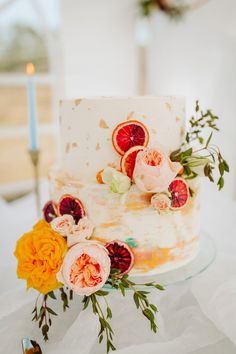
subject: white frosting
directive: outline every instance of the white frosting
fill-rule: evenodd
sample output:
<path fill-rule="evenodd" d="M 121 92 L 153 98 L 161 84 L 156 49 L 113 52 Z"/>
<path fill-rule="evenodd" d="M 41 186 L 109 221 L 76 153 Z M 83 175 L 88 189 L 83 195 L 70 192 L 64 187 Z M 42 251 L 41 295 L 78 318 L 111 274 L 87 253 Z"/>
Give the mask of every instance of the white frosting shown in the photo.
<path fill-rule="evenodd" d="M 137 244 L 137 250 L 150 251 L 157 249 L 164 249 L 168 250 L 169 257 L 166 261 L 167 264 L 156 267 L 156 271 L 158 273 L 172 269 L 185 263 L 195 255 L 198 244 L 199 226 L 199 205 L 197 197 L 191 198 L 187 206 L 179 211 L 165 211 L 158 213 L 150 204 L 150 196 L 139 191 L 135 185 L 132 186 L 129 192 L 124 195 L 115 194 L 110 191 L 107 185 L 93 184 L 77 185 L 72 181 L 65 179 L 56 177 L 53 175 L 51 183 L 51 193 L 55 202 L 58 202 L 63 194 L 71 194 L 80 199 L 85 207 L 87 215 L 95 226 L 93 236 L 97 239 L 105 243 L 113 240 L 118 240 L 127 241 L 128 238 L 132 238 Z M 135 272 L 146 271 L 139 268 Z M 151 273 L 155 272 L 152 268 Z M 150 271 L 146 272 L 149 276 Z"/>
<path fill-rule="evenodd" d="M 157 143 L 163 145 L 168 151 L 172 151 L 180 146 L 183 137 L 185 125 L 185 102 L 184 98 L 176 97 L 144 97 L 122 98 L 113 98 L 105 97 L 103 98 L 81 98 L 74 100 L 63 100 L 60 104 L 60 110 L 62 170 L 72 175 L 78 177 L 81 182 L 94 182 L 97 172 L 106 167 L 109 163 L 120 168 L 120 158 L 112 145 L 112 133 L 114 129 L 118 124 L 127 120 L 137 120 L 141 122 L 148 128 L 150 137 L 149 147 Z"/>

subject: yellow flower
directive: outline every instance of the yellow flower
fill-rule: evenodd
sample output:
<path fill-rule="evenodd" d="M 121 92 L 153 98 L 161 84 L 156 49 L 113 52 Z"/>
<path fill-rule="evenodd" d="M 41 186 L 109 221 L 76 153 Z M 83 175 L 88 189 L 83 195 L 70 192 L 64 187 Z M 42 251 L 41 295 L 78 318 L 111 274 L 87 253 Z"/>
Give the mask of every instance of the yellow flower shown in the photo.
<path fill-rule="evenodd" d="M 14 254 L 18 261 L 17 273 L 18 277 L 27 281 L 27 288 L 33 288 L 44 294 L 45 294 L 57 288 L 62 284 L 57 281 L 56 275 L 60 269 L 67 250 L 66 240 L 61 235 L 54 231 L 46 221 L 41 220 L 34 226 L 33 230 L 25 234 L 17 241 L 15 253 Z"/>

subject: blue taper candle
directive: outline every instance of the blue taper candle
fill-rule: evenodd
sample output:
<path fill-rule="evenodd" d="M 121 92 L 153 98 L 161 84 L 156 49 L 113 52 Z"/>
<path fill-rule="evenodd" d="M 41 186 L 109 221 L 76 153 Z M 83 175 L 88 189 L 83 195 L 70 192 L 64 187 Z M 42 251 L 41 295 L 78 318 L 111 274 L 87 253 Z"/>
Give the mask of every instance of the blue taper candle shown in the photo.
<path fill-rule="evenodd" d="M 34 78 L 33 80 L 35 70 L 34 66 L 32 63 L 28 63 L 26 67 L 26 72 L 28 76 L 27 84 L 28 104 L 28 112 L 29 130 L 30 150 L 34 151 L 38 150 L 39 146 L 38 140 L 37 121 L 36 99 L 35 98 L 35 87 Z"/>

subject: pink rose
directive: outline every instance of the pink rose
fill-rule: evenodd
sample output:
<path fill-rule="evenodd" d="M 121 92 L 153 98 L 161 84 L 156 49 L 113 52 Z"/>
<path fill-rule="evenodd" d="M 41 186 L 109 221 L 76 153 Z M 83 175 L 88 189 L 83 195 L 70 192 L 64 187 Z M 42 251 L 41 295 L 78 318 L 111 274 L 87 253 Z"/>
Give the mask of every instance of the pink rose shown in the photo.
<path fill-rule="evenodd" d="M 61 235 L 63 236 L 67 236 L 68 233 L 72 227 L 75 223 L 74 218 L 70 215 L 64 214 L 63 216 L 55 217 L 57 218 L 53 219 L 51 223 L 50 223 L 53 230 L 57 232 Z"/>
<path fill-rule="evenodd" d="M 90 241 L 88 242 L 82 242 L 75 245 L 70 248 L 65 257 L 61 268 L 57 276 L 58 281 L 62 282 L 66 286 L 77 294 L 83 296 L 88 296 L 101 289 L 109 277 L 110 271 L 110 260 L 106 248 L 94 241 Z"/>
<path fill-rule="evenodd" d="M 79 220 L 78 224 L 73 225 L 67 234 L 67 243 L 69 247 L 70 247 L 75 244 L 82 241 L 86 241 L 92 234 L 93 230 L 93 225 L 90 220 L 86 217 L 84 217 Z"/>
<path fill-rule="evenodd" d="M 137 156 L 134 170 L 133 175 L 134 180 L 137 186 L 141 191 L 146 192 L 154 193 L 161 192 L 167 190 L 169 185 L 176 176 L 183 166 L 177 162 L 172 162 L 166 154 L 158 149 L 154 148 L 146 148 L 138 153 Z"/>
<path fill-rule="evenodd" d="M 160 210 L 165 210 L 170 208 L 171 202 L 170 198 L 164 193 L 156 193 L 158 194 L 154 194 L 151 199 L 151 205 L 155 208 L 153 209 Z"/>

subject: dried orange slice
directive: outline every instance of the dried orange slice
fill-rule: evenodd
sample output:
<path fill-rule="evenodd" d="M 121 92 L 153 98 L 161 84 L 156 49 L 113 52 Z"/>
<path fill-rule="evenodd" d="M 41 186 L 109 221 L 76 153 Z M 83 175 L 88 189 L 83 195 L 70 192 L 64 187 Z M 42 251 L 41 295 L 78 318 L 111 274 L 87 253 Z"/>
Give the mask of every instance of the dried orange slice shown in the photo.
<path fill-rule="evenodd" d="M 172 209 L 176 210 L 181 209 L 187 205 L 189 198 L 189 187 L 186 181 L 182 178 L 175 178 L 171 183 L 169 186 L 169 190 L 171 194 L 171 209 Z"/>
<path fill-rule="evenodd" d="M 97 183 L 102 184 L 104 184 L 102 177 L 102 174 L 104 170 L 103 169 L 99 171 L 96 175 L 96 177 Z"/>
<path fill-rule="evenodd" d="M 137 154 L 144 149 L 144 146 L 137 145 L 129 149 L 124 155 L 121 159 L 121 171 L 127 175 L 128 177 L 132 178 L 136 160 Z"/>
<path fill-rule="evenodd" d="M 114 240 L 105 245 L 106 249 L 108 250 L 108 254 L 110 258 L 111 262 L 111 268 L 114 269 L 119 270 L 121 275 L 127 274 L 131 269 L 133 267 L 134 261 L 134 256 L 132 251 L 130 247 L 127 243 L 117 240 Z"/>
<path fill-rule="evenodd" d="M 62 215 L 67 214 L 73 216 L 74 219 L 76 223 L 83 217 L 85 216 L 85 211 L 82 202 L 77 198 L 72 196 L 72 195 L 67 194 L 62 196 L 58 204 L 58 211 L 59 215 Z"/>
<path fill-rule="evenodd" d="M 51 200 L 44 205 L 43 212 L 44 219 L 49 223 L 55 218 L 57 217 L 57 207 L 55 203 Z"/>
<path fill-rule="evenodd" d="M 138 121 L 134 120 L 130 121 L 127 121 L 120 124 L 114 129 L 112 136 L 112 142 L 115 149 L 119 154 L 123 156 L 129 149 L 137 145 L 146 147 L 148 145 L 149 139 L 149 134 L 147 129 L 144 124 Z"/>

